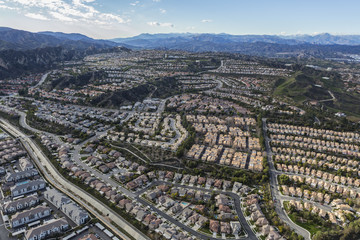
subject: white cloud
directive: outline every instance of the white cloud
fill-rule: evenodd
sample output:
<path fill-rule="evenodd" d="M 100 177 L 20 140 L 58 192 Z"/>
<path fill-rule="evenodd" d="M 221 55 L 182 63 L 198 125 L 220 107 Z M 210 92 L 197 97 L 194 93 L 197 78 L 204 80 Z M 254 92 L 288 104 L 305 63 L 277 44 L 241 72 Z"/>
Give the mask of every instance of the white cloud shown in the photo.
<path fill-rule="evenodd" d="M 12 10 L 16 10 L 16 8 L 11 7 L 4 5 L 0 5 L 0 9 L 5 9 Z"/>
<path fill-rule="evenodd" d="M 153 2 L 160 2 L 162 0 L 153 0 Z"/>
<path fill-rule="evenodd" d="M 78 20 L 64 15 L 58 12 L 50 12 L 51 15 L 56 19 L 61 20 L 59 21 L 70 22 L 75 22 Z"/>
<path fill-rule="evenodd" d="M 160 13 L 165 14 L 167 11 L 164 9 L 160 8 L 159 11 L 160 9 Z"/>
<path fill-rule="evenodd" d="M 152 22 L 147 22 L 147 24 L 151 26 L 162 27 L 169 27 L 173 28 L 174 26 L 174 24 L 170 23 L 161 23 L 154 21 Z"/>
<path fill-rule="evenodd" d="M 41 14 L 33 13 L 26 13 L 25 16 L 31 18 L 39 20 L 49 20 L 47 17 Z"/>
<path fill-rule="evenodd" d="M 140 2 L 139 1 L 136 1 L 129 4 L 132 6 L 137 6 Z"/>
<path fill-rule="evenodd" d="M 21 9 L 21 13 L 25 15 L 30 13 L 33 18 L 37 17 L 38 19 L 41 18 L 39 11 L 48 12 L 51 18 L 66 22 L 82 22 L 87 24 L 91 23 L 94 24 L 103 25 L 106 20 L 107 24 L 126 23 L 130 21 L 124 19 L 120 16 L 115 14 L 102 12 L 98 11 L 92 4 L 95 0 L 71 0 L 67 1 L 63 0 L 5 0 L 8 2 L 12 2 L 14 6 L 19 6 Z M 32 14 L 38 14 L 36 16 Z"/>
<path fill-rule="evenodd" d="M 203 23 L 209 23 L 213 21 L 210 19 L 204 19 L 200 21 Z"/>
<path fill-rule="evenodd" d="M 119 23 L 125 23 L 126 21 L 122 18 L 116 15 L 108 13 L 102 13 L 101 15 L 100 13 L 101 19 L 110 20 L 114 20 L 118 22 Z"/>

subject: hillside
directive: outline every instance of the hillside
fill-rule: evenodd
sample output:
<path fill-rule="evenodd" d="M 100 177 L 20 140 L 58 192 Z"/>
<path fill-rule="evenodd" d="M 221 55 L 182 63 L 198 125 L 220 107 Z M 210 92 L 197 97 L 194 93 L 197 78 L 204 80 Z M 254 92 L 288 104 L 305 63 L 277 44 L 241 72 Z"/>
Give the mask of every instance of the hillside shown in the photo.
<path fill-rule="evenodd" d="M 310 68 L 303 68 L 298 71 L 292 76 L 286 79 L 282 78 L 278 79 L 274 84 L 273 93 L 274 96 L 294 101 L 295 104 L 301 105 L 311 101 L 315 101 L 324 106 L 328 109 L 334 112 L 344 112 L 348 115 L 355 115 L 360 116 L 360 94 L 352 93 L 345 91 L 345 89 L 339 75 L 335 73 L 331 72 L 317 71 Z"/>
<path fill-rule="evenodd" d="M 62 46 L 62 47 L 70 50 L 75 49 L 79 50 L 79 49 L 83 50 L 91 47 L 96 48 L 109 48 L 114 47 L 120 44 L 105 40 L 96 40 L 80 34 L 71 34 L 48 32 L 44 32 L 36 33 L 20 30 L 8 28 L 0 27 L 0 50 L 29 50 L 38 48 L 51 47 L 55 47 Z"/>
<path fill-rule="evenodd" d="M 53 67 L 56 62 L 61 61 L 66 61 L 71 60 L 78 57 L 82 55 L 80 52 L 66 50 L 60 47 L 50 47 L 48 48 L 44 48 L 25 51 L 18 51 L 10 50 L 0 51 L 0 79 L 19 76 L 25 73 L 36 72 L 40 72 L 44 71 Z"/>
<path fill-rule="evenodd" d="M 51 82 L 49 87 L 51 91 L 53 89 L 76 88 L 80 88 L 91 83 L 94 79 L 101 79 L 105 77 L 107 75 L 102 71 L 98 71 L 96 72 L 88 72 L 81 74 L 73 76 L 64 76 Z"/>
<path fill-rule="evenodd" d="M 284 97 L 290 98 L 296 102 L 301 103 L 305 101 L 316 100 L 323 100 L 330 99 L 331 96 L 326 88 L 320 86 L 322 85 L 322 81 L 320 79 L 316 79 L 301 72 L 299 72 L 290 78 L 286 79 L 279 79 L 275 84 L 274 95 Z"/>
<path fill-rule="evenodd" d="M 190 41 L 207 42 L 220 44 L 227 43 L 254 43 L 258 42 L 282 44 L 293 45 L 309 44 L 324 45 L 351 45 L 353 46 L 360 45 L 360 35 L 334 35 L 325 33 L 314 35 L 262 35 L 234 35 L 222 33 L 218 34 L 204 33 L 167 33 L 151 34 L 145 33 L 133 37 L 125 38 L 119 38 L 111 39 L 112 42 L 125 43 L 135 46 L 142 47 L 153 47 L 161 41 L 167 45 L 176 43 L 177 44 L 182 44 Z"/>
<path fill-rule="evenodd" d="M 175 78 L 168 77 L 160 80 L 157 80 L 153 82 L 149 82 L 130 89 L 113 92 L 109 94 L 103 94 L 91 100 L 89 104 L 100 107 L 118 107 L 122 105 L 132 104 L 138 101 L 142 101 L 147 97 L 151 95 L 152 97 L 161 98 L 165 98 L 171 96 L 172 94 L 176 94 L 179 89 L 177 81 Z"/>
<path fill-rule="evenodd" d="M 150 49 L 179 50 L 198 52 L 204 52 L 208 51 L 217 52 L 230 52 L 257 56 L 278 57 L 307 57 L 330 58 L 334 57 L 341 58 L 345 57 L 344 54 L 360 54 L 360 36 L 356 35 L 339 35 L 321 34 L 312 36 L 308 35 L 279 36 L 277 35 L 241 35 L 219 34 L 190 34 L 192 33 L 176 34 L 170 33 L 168 34 L 141 34 L 137 36 L 128 38 L 117 38 L 111 40 L 119 43 L 130 45 L 134 47 Z"/>
<path fill-rule="evenodd" d="M 9 50 L 0 51 L 0 79 L 11 78 L 20 76 L 24 74 L 42 72 L 55 67 L 57 63 L 64 61 L 76 60 L 81 59 L 86 55 L 98 53 L 112 51 L 110 52 L 119 51 L 129 51 L 129 49 L 123 48 L 108 48 L 104 49 L 100 48 L 90 47 L 86 49 L 75 49 L 71 50 L 63 47 L 47 47 L 45 48 L 40 48 L 23 51 Z"/>

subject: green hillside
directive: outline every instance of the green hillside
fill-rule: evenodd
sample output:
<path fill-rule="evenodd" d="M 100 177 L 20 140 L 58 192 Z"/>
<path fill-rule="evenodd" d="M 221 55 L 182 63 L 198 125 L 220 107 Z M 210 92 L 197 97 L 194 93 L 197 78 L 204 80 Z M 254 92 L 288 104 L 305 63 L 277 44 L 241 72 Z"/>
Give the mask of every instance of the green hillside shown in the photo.
<path fill-rule="evenodd" d="M 280 78 L 274 83 L 273 92 L 274 96 L 280 99 L 293 101 L 297 105 L 301 105 L 309 101 L 317 101 L 328 110 L 332 112 L 343 112 L 350 116 L 356 117 L 358 119 L 360 116 L 360 94 L 352 93 L 346 91 L 340 76 L 330 72 L 306 70 L 308 69 L 303 69 L 297 72 L 289 78 Z M 330 92 L 333 94 L 334 98 L 331 96 Z"/>
<path fill-rule="evenodd" d="M 273 92 L 275 96 L 289 98 L 293 100 L 297 103 L 303 103 L 304 101 L 315 100 L 322 100 L 331 99 L 331 95 L 329 93 L 327 88 L 318 86 L 325 86 L 321 78 L 316 77 L 307 75 L 302 72 L 298 72 L 294 74 L 294 75 L 287 79 L 280 79 L 275 82 L 274 88 L 274 92 Z"/>

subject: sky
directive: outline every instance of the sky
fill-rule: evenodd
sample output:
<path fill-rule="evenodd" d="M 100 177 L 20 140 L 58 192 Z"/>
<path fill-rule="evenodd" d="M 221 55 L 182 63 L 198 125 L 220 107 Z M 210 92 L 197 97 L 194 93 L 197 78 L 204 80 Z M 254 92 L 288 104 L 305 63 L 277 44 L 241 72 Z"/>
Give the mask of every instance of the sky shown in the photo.
<path fill-rule="evenodd" d="M 33 32 L 44 31 L 50 31 L 70 33 L 81 33 L 93 38 L 105 39 L 129 37 L 144 33 L 168 33 L 172 32 L 181 33 L 224 33 L 240 35 L 249 34 L 272 34 L 281 35 L 326 33 L 337 34 L 360 34 L 360 0 L 354 0 L 208 0 L 0 0 L 0 26 L 9 27 Z"/>

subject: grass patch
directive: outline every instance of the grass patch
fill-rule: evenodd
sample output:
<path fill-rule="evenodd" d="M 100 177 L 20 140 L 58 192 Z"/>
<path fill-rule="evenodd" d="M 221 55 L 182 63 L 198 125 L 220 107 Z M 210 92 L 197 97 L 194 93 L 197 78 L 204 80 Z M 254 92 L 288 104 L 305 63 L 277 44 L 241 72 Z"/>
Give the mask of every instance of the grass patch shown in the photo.
<path fill-rule="evenodd" d="M 307 222 L 300 222 L 297 217 L 293 214 L 288 214 L 289 218 L 295 223 L 300 226 L 309 231 L 312 237 L 315 234 L 317 234 L 315 233 L 322 230 L 318 228 L 320 227 L 314 224 L 311 224 Z M 325 228 L 324 230 L 326 230 Z"/>
<path fill-rule="evenodd" d="M 310 232 L 311 236 L 314 236 L 317 232 L 322 231 L 327 231 L 331 229 L 333 227 L 332 224 L 326 221 L 320 217 L 316 215 L 312 214 L 308 211 L 300 211 L 302 212 L 292 211 L 287 200 L 284 203 L 284 207 L 289 217 L 294 223 L 307 230 Z"/>

